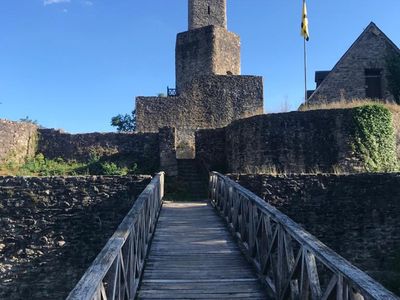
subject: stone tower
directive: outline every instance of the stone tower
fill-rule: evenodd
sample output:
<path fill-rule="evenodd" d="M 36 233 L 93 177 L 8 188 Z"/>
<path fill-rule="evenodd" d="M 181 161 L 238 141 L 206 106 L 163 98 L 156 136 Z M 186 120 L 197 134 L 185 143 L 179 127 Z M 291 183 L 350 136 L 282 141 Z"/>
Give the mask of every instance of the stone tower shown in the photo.
<path fill-rule="evenodd" d="M 240 75 L 241 70 L 240 53 L 240 37 L 237 35 L 227 30 L 226 4 L 226 0 L 189 0 L 189 31 L 178 34 L 176 45 L 176 84 L 177 90 L 181 92 L 185 87 L 186 84 L 191 82 L 194 78 L 205 75 Z"/>
<path fill-rule="evenodd" d="M 189 0 L 189 30 L 191 30 L 211 25 L 227 28 L 226 0 Z"/>
<path fill-rule="evenodd" d="M 219 128 L 227 126 L 233 121 L 263 113 L 263 80 L 259 76 L 241 76 L 240 37 L 227 30 L 227 0 L 188 0 L 188 31 L 177 34 L 176 47 L 176 93 L 169 93 L 167 97 L 136 97 L 136 104 L 137 132 L 158 132 L 165 127 L 174 127 L 176 131 L 175 139 L 171 143 L 176 149 L 176 158 L 195 158 L 195 133 L 201 129 Z"/>

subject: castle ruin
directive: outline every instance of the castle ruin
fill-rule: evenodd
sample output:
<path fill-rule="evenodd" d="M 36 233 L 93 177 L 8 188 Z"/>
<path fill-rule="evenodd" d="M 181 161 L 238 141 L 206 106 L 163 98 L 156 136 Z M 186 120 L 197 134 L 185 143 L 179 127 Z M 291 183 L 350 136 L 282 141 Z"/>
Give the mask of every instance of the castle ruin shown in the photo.
<path fill-rule="evenodd" d="M 233 227 L 236 236 L 249 238 L 242 249 L 254 249 L 256 255 L 247 256 L 262 258 L 267 268 L 259 275 L 262 280 L 266 274 L 313 274 L 316 290 L 329 287 L 333 291 L 353 292 L 356 286 L 345 283 L 348 278 L 342 275 L 328 276 L 342 264 L 341 259 L 328 269 L 321 262 L 332 256 L 332 252 L 323 252 L 324 260 L 317 260 L 323 246 L 319 241 L 316 247 L 298 245 L 291 242 L 311 240 L 283 217 L 284 223 L 274 223 L 279 209 L 338 253 L 400 296 L 400 173 L 391 173 L 397 169 L 400 157 L 400 112 L 371 104 L 367 111 L 356 108 L 301 111 L 263 115 L 263 83 L 261 77 L 240 75 L 240 38 L 227 30 L 226 0 L 189 0 L 189 31 L 178 34 L 176 47 L 176 89 L 168 97 L 137 97 L 137 133 L 85 133 L 85 134 L 68 134 L 60 130 L 40 128 L 32 123 L 0 120 L 0 173 L 25 163 L 54 172 L 52 164 L 79 163 L 81 171 L 95 176 L 14 177 L 0 176 L 0 299 L 64 299 L 107 241 L 113 252 L 106 252 L 107 265 L 103 255 L 94 269 L 95 278 L 109 280 L 119 287 L 106 283 L 94 289 L 100 296 L 109 291 L 124 297 L 128 291 L 133 296 L 126 284 L 127 278 L 139 286 L 139 265 L 145 266 L 144 258 L 154 259 L 145 249 L 158 248 L 160 260 L 171 265 L 168 267 L 153 266 L 162 279 L 152 278 L 154 290 L 148 289 L 147 295 L 158 295 L 159 283 L 163 283 L 163 296 L 166 292 L 176 293 L 178 290 L 191 296 L 239 298 L 243 289 L 252 297 L 259 294 L 253 288 L 243 288 L 243 282 L 250 280 L 253 284 L 255 280 L 247 277 L 249 273 L 239 263 L 238 276 L 245 276 L 245 281 L 235 278 L 220 285 L 221 275 L 235 273 L 220 268 L 225 261 L 241 262 L 230 254 L 237 252 L 234 248 L 220 248 L 233 245 L 219 236 L 226 230 L 213 225 L 218 232 L 217 239 L 210 234 L 210 214 L 185 208 L 179 212 L 173 208 L 175 216 L 162 215 L 160 223 L 150 223 L 158 220 L 154 204 L 160 200 L 161 176 L 151 183 L 151 175 L 163 169 L 168 177 L 166 192 L 173 200 L 206 199 L 208 194 Z M 363 68 L 380 68 L 380 64 L 360 66 L 353 73 L 349 68 L 355 61 L 351 56 L 332 70 L 315 94 L 327 93 L 328 99 L 335 99 L 335 84 L 341 83 L 332 79 L 343 78 L 346 82 L 359 75 L 367 75 Z M 225 183 L 211 178 L 211 190 L 207 190 L 208 170 L 231 174 L 230 177 L 262 198 L 256 198 L 224 179 Z M 134 174 L 104 177 L 93 165 L 129 167 Z M 149 233 L 158 227 L 167 233 L 168 243 L 156 236 L 152 247 Z M 365 36 L 368 43 L 377 38 L 385 43 L 383 36 L 371 26 Z M 263 280 L 277 287 L 290 287 L 290 282 L 300 282 L 295 276 L 285 284 Z M 353 47 L 361 53 L 381 53 L 372 47 Z M 204 260 L 209 254 L 227 252 L 212 262 Z M 261 205 L 265 201 L 274 206 L 273 215 L 264 214 L 271 209 Z M 287 234 L 295 229 L 303 234 L 296 239 Z M 107 240 L 125 215 L 114 239 Z M 375 128 L 367 135 L 361 135 L 359 128 Z M 308 292 L 309 277 L 305 276 L 306 282 L 298 285 Z M 187 281 L 189 288 L 175 278 L 196 279 Z M 203 272 L 206 266 L 218 280 Z M 214 287 L 205 289 L 202 287 L 213 281 Z M 33 156 L 41 155 L 43 159 L 37 163 Z M 111 273 L 100 275 L 109 265 Z M 166 227 L 164 221 L 170 219 L 172 226 Z M 186 264 L 194 258 L 198 264 Z M 201 288 L 193 289 L 194 280 Z M 371 111 L 379 112 L 373 119 Z M 236 228 L 243 228 L 243 236 Z M 359 76 L 359 85 L 365 80 Z M 49 166 L 42 161 L 51 160 Z M 294 263 L 289 256 L 297 257 Z M 215 194 L 221 201 L 215 202 Z"/>
<path fill-rule="evenodd" d="M 202 129 L 219 128 L 229 125 L 232 121 L 261 114 L 263 113 L 263 79 L 258 76 L 241 76 L 240 41 L 239 36 L 227 30 L 226 0 L 189 0 L 189 30 L 178 34 L 176 44 L 176 90 L 166 97 L 136 97 L 137 130 L 142 133 L 155 132 L 164 127 L 174 127 L 177 131 L 177 158 L 194 158 L 195 148 L 195 130 Z"/>

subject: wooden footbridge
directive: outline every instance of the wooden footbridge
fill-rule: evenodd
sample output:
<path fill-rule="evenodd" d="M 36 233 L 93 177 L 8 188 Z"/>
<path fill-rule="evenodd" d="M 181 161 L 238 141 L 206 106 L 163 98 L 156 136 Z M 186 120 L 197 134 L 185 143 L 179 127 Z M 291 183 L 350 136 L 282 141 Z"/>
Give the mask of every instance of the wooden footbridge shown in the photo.
<path fill-rule="evenodd" d="M 209 200 L 194 202 L 163 202 L 164 188 L 164 173 L 158 174 L 141 194 L 131 210 L 67 299 L 71 300 L 142 299 L 326 299 L 348 300 L 375 299 L 400 299 L 327 247 L 286 216 L 249 191 L 223 175 L 214 172 L 210 174 Z"/>

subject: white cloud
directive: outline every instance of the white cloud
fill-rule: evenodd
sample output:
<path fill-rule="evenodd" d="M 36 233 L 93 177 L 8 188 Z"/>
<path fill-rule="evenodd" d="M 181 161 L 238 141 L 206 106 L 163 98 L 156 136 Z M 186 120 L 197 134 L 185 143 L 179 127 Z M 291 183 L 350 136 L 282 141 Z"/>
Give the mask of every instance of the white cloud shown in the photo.
<path fill-rule="evenodd" d="M 94 3 L 92 1 L 86 0 L 82 2 L 83 5 L 88 6 L 93 6 Z"/>
<path fill-rule="evenodd" d="M 43 2 L 44 6 L 50 5 L 54 4 L 67 3 L 71 2 L 71 0 L 44 0 Z"/>

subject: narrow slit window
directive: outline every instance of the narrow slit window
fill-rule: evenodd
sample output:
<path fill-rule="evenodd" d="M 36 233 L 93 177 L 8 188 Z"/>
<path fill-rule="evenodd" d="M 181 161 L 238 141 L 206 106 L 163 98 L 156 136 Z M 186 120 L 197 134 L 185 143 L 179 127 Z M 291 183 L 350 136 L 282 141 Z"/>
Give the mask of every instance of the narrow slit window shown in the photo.
<path fill-rule="evenodd" d="M 211 13 L 211 9 L 209 4 L 208 6 L 208 15 L 212 14 Z"/>

